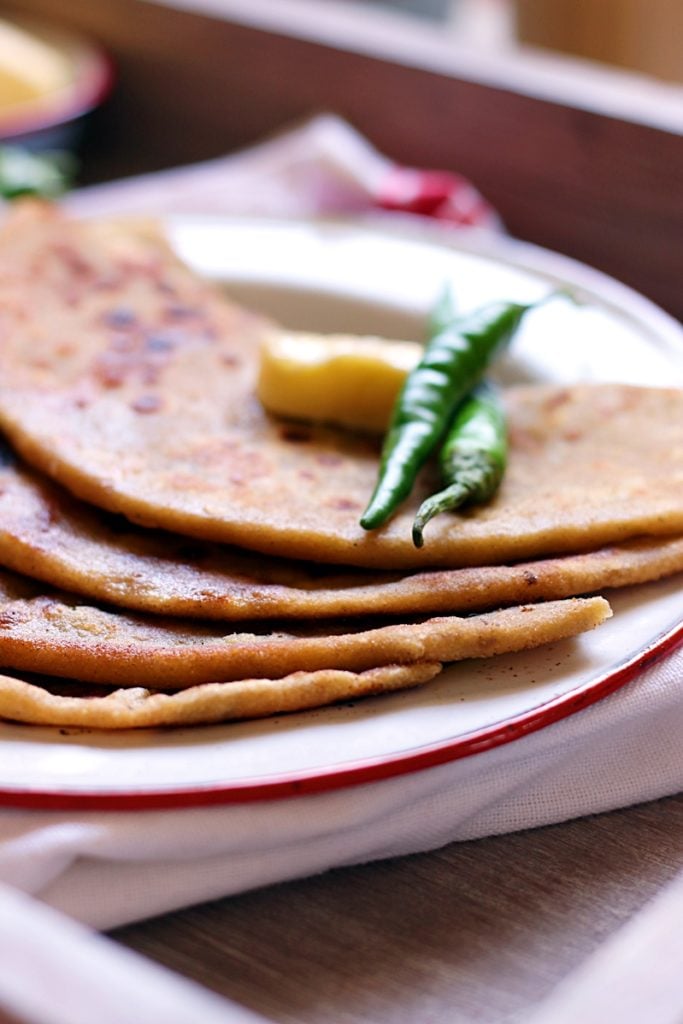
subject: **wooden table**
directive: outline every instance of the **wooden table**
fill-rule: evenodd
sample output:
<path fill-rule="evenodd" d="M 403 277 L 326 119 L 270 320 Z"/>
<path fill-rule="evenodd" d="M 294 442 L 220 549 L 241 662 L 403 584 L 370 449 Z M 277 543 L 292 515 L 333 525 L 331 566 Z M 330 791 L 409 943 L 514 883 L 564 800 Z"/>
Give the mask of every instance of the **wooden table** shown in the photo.
<path fill-rule="evenodd" d="M 495 68 L 418 31 L 403 34 L 381 14 L 363 36 L 336 3 L 332 30 L 322 4 L 289 0 L 226 0 L 220 15 L 215 4 L 191 0 L 165 8 L 161 2 L 78 0 L 67 7 L 55 0 L 22 0 L 19 8 L 58 17 L 99 37 L 116 57 L 122 82 L 102 122 L 86 172 L 94 179 L 217 155 L 323 107 L 343 114 L 397 160 L 464 171 L 480 185 L 514 233 L 584 259 L 618 276 L 681 316 L 680 268 L 683 264 L 682 143 L 675 91 L 655 86 L 619 93 L 620 78 L 571 76 L 568 64 L 551 73 L 546 65 L 505 57 Z M 518 1022 L 683 867 L 683 795 L 656 802 L 532 831 L 452 845 L 436 852 L 348 869 L 219 901 L 118 930 L 114 939 L 281 1023 L 394 1024 L 421 1022 Z"/>
<path fill-rule="evenodd" d="M 442 1024 L 524 1021 L 530 1011 L 683 868 L 683 795 L 581 820 L 510 835 L 454 844 L 434 852 L 342 870 L 197 907 L 115 931 L 114 939 L 281 1024 L 414 1024 L 427 1021 Z"/>

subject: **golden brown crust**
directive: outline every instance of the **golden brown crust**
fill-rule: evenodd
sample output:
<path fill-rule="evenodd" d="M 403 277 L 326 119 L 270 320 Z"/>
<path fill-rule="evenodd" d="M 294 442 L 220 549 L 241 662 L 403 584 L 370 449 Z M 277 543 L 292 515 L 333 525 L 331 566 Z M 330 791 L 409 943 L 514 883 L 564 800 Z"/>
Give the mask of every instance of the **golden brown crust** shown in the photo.
<path fill-rule="evenodd" d="M 550 600 L 653 580 L 683 570 L 683 538 L 642 538 L 592 552 L 517 564 L 407 573 L 344 570 L 271 557 L 155 531 L 144 530 L 78 501 L 54 484 L 15 462 L 8 451 L 0 463 L 0 565 L 64 589 L 134 610 L 227 621 L 266 618 L 317 618 L 346 615 L 463 612 L 539 600 Z"/>
<path fill-rule="evenodd" d="M 118 686 L 142 685 L 166 689 L 183 688 L 203 682 L 265 676 L 283 676 L 294 671 L 336 667 L 356 671 L 387 664 L 426 661 L 452 661 L 525 649 L 580 633 L 601 623 L 612 613 L 603 598 L 573 599 L 515 607 L 470 617 L 445 616 L 407 624 L 380 625 L 370 629 L 364 621 L 354 628 L 348 623 L 302 623 L 275 630 L 266 623 L 252 625 L 252 632 L 227 630 L 225 624 L 209 625 L 108 612 L 88 605 L 67 594 L 45 594 L 29 581 L 1 573 L 2 599 L 0 606 L 0 664 L 11 668 Z"/>
<path fill-rule="evenodd" d="M 25 457 L 80 496 L 146 524 L 263 551 L 327 562 L 396 568 L 485 564 L 593 548 L 643 534 L 663 536 L 683 533 L 682 390 L 604 385 L 510 389 L 507 398 L 512 433 L 509 470 L 498 496 L 487 507 L 437 518 L 428 528 L 423 550 L 413 548 L 409 531 L 416 504 L 436 482 L 425 474 L 412 499 L 385 529 L 365 535 L 357 521 L 373 487 L 378 457 L 376 442 L 339 431 L 293 426 L 268 417 L 253 397 L 262 321 L 232 305 L 171 258 L 153 240 L 45 215 L 10 226 L 11 242 L 0 240 L 0 422 Z"/>
<path fill-rule="evenodd" d="M 173 694 L 155 693 L 140 687 L 117 690 L 105 695 L 87 696 L 69 695 L 64 685 L 56 694 L 50 688 L 0 674 L 0 717 L 17 722 L 54 726 L 105 729 L 127 729 L 166 726 L 184 726 L 263 717 L 314 708 L 342 701 L 352 700 L 424 684 L 434 678 L 442 670 L 439 663 L 381 666 L 359 674 L 331 669 L 314 672 L 297 672 L 280 679 L 250 679 L 227 683 L 211 683 L 192 687 Z"/>

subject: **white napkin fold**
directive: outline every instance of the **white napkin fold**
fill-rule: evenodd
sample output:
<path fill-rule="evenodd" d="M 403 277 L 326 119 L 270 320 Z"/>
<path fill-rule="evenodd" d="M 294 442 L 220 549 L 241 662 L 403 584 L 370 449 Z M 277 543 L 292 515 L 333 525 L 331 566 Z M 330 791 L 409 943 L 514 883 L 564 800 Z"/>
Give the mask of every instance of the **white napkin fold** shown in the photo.
<path fill-rule="evenodd" d="M 683 649 L 677 650 L 607 698 L 576 715 L 509 744 L 446 765 L 379 782 L 323 794 L 253 804 L 153 812 L 65 813 L 0 810 L 0 879 L 36 895 L 74 917 L 102 929 L 259 886 L 356 863 L 433 849 L 447 843 L 535 827 L 673 794 L 683 789 Z M 346 124 L 333 117 L 324 117 L 240 155 L 121 184 L 99 186 L 71 196 L 68 204 L 79 213 L 186 212 L 262 213 L 299 216 L 325 212 L 362 212 L 377 207 L 427 213 L 458 223 L 495 227 L 498 218 L 472 186 L 453 175 L 397 169 Z"/>

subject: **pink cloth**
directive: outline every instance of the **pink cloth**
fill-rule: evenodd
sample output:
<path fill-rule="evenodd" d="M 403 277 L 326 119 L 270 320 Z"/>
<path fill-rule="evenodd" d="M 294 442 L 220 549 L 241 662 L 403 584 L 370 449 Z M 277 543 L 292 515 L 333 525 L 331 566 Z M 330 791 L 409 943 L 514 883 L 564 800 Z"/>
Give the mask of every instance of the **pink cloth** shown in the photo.
<path fill-rule="evenodd" d="M 322 115 L 302 126 L 245 151 L 208 162 L 85 189 L 71 196 L 66 204 L 80 214 L 135 213 L 200 213 L 304 217 L 317 215 L 360 214 L 379 209 L 431 217 L 465 227 L 500 228 L 498 214 L 470 182 L 455 173 L 399 167 L 377 151 L 347 123 L 332 115 Z"/>

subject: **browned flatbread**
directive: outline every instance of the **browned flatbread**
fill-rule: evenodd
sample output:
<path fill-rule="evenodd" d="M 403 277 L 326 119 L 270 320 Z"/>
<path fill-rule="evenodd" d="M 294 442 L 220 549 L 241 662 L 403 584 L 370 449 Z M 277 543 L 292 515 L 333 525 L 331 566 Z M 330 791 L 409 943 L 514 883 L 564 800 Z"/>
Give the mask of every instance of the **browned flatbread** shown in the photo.
<path fill-rule="evenodd" d="M 0 424 L 26 459 L 87 500 L 146 524 L 266 552 L 326 562 L 393 568 L 487 564 L 592 548 L 642 534 L 669 535 L 683 533 L 683 391 L 611 385 L 512 389 L 506 394 L 512 434 L 509 470 L 499 494 L 487 507 L 439 517 L 427 529 L 425 547 L 418 552 L 411 543 L 410 528 L 416 505 L 437 482 L 427 473 L 404 508 L 386 528 L 366 535 L 357 522 L 376 480 L 377 442 L 339 431 L 287 424 L 268 417 L 254 397 L 259 341 L 271 326 L 231 304 L 171 258 L 154 239 L 92 223 L 68 222 L 50 211 L 36 216 L 28 211 L 9 221 L 0 243 Z"/>
<path fill-rule="evenodd" d="M 256 718 L 315 708 L 341 701 L 353 700 L 424 684 L 434 678 L 443 668 L 439 663 L 415 663 L 407 665 L 383 666 L 359 673 L 329 669 L 312 672 L 297 672 L 280 679 L 250 679 L 227 683 L 207 683 L 173 693 L 153 692 L 140 686 L 83 696 L 78 685 L 30 682 L 0 674 L 0 717 L 17 722 L 52 726 L 81 727 L 101 729 L 126 729 L 165 726 L 184 726 Z"/>
<path fill-rule="evenodd" d="M 18 464 L 7 449 L 0 448 L 0 565 L 72 592 L 135 610 L 208 619 L 313 618 L 369 614 L 465 612 L 539 600 L 558 599 L 653 580 L 683 570 L 683 538 L 642 538 L 592 552 L 511 565 L 406 573 L 353 571 L 263 556 L 246 551 L 141 528 L 78 501 L 56 485 Z"/>
<path fill-rule="evenodd" d="M 108 685 L 179 689 L 204 682 L 284 676 L 292 672 L 334 668 L 357 672 L 387 664 L 444 661 L 483 657 L 535 647 L 594 628 L 612 614 L 607 602 L 601 598 L 574 599 L 514 607 L 473 617 L 440 617 L 414 623 L 369 626 L 365 621 L 354 627 L 348 623 L 301 623 L 283 630 L 266 623 L 251 623 L 252 632 L 226 631 L 226 624 L 210 625 L 114 613 L 87 605 L 79 599 L 63 593 L 48 594 L 30 580 L 0 572 L 0 666 Z"/>

